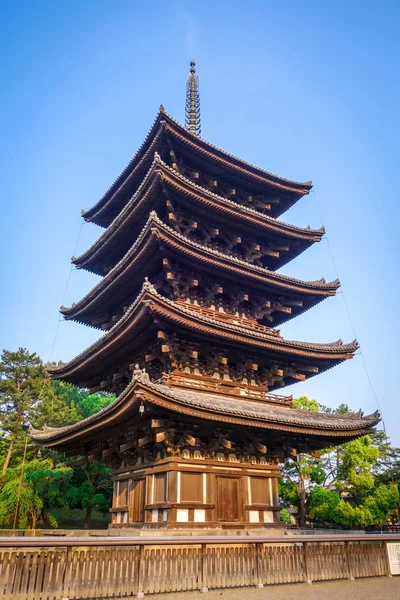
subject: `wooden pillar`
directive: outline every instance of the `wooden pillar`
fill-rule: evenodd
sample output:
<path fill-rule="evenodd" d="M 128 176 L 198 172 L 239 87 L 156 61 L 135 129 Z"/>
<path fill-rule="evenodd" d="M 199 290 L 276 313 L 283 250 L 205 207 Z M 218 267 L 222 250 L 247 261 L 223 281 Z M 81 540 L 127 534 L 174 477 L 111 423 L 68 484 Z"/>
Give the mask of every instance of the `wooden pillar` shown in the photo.
<path fill-rule="evenodd" d="M 178 472 L 173 470 L 168 472 L 168 502 L 173 505 L 178 502 L 177 492 L 178 478 Z M 177 510 L 176 505 L 175 507 L 168 509 L 167 518 L 168 523 L 177 521 Z"/>

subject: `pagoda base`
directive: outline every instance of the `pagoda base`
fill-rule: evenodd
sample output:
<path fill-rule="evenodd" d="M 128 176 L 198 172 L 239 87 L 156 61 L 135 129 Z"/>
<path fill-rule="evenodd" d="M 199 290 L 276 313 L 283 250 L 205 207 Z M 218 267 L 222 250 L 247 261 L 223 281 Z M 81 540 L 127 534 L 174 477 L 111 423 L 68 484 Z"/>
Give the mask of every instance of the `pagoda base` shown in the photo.
<path fill-rule="evenodd" d="M 114 491 L 111 530 L 125 530 L 160 531 L 164 530 L 227 531 L 262 530 L 281 527 L 279 518 L 278 489 L 279 465 L 267 462 L 266 457 L 251 457 L 247 460 L 234 459 L 223 456 L 216 460 L 202 457 L 200 453 L 188 453 L 179 456 L 160 458 L 150 463 L 122 467 L 114 472 Z"/>

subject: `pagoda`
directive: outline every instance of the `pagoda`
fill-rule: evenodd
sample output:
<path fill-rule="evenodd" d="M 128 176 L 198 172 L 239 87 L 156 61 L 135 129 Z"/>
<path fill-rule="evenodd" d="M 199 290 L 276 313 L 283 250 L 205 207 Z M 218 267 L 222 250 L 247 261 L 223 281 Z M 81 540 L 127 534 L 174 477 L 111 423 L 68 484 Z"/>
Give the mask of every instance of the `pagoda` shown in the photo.
<path fill-rule="evenodd" d="M 114 392 L 118 398 L 98 413 L 71 426 L 31 431 L 38 445 L 65 448 L 70 454 L 104 462 L 113 468 L 114 490 L 111 528 L 246 528 L 278 526 L 279 520 L 278 486 L 279 462 L 298 453 L 312 453 L 368 433 L 379 420 L 379 414 L 332 415 L 294 409 L 291 396 L 281 395 L 284 386 L 313 377 L 353 357 L 358 342 L 311 343 L 286 340 L 277 328 L 337 292 L 339 281 L 304 281 L 280 274 L 276 271 L 322 238 L 325 230 L 297 227 L 279 219 L 286 211 L 311 190 L 312 182 L 301 183 L 279 177 L 230 155 L 201 138 L 198 80 L 193 62 L 187 84 L 186 127 L 176 123 L 161 106 L 151 130 L 138 152 L 96 205 L 82 214 L 85 220 L 105 228 L 96 242 L 79 257 L 73 257 L 74 266 L 100 275 L 102 280 L 77 303 L 61 309 L 63 317 L 102 330 L 104 335 L 75 358 L 52 369 L 51 377 L 86 388 Z"/>

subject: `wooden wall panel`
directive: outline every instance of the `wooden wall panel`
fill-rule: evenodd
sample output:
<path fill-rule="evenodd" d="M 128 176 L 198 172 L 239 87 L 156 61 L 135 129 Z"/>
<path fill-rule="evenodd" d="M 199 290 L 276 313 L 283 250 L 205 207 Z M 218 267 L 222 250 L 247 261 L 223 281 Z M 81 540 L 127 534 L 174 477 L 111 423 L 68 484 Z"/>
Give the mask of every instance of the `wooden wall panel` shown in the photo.
<path fill-rule="evenodd" d="M 153 502 L 157 503 L 166 502 L 166 493 L 167 475 L 164 473 L 156 473 L 154 476 L 154 497 Z"/>
<path fill-rule="evenodd" d="M 256 505 L 270 505 L 271 503 L 270 493 L 269 478 L 259 477 L 250 477 L 251 493 L 251 504 Z"/>
<path fill-rule="evenodd" d="M 196 502 L 203 503 L 203 473 L 191 473 L 181 472 L 181 502 Z"/>
<path fill-rule="evenodd" d="M 221 476 L 217 476 L 217 520 L 224 522 L 232 522 L 241 520 L 241 516 L 243 503 L 243 499 L 240 493 L 240 483 L 239 478 Z"/>
<path fill-rule="evenodd" d="M 118 492 L 117 497 L 117 501 L 116 506 L 118 507 L 123 506 L 127 506 L 128 504 L 128 485 L 129 481 L 127 480 L 121 480 L 117 482 L 117 488 Z"/>
<path fill-rule="evenodd" d="M 145 485 L 146 481 L 145 478 L 131 481 L 130 491 L 129 522 L 144 522 L 145 518 Z"/>

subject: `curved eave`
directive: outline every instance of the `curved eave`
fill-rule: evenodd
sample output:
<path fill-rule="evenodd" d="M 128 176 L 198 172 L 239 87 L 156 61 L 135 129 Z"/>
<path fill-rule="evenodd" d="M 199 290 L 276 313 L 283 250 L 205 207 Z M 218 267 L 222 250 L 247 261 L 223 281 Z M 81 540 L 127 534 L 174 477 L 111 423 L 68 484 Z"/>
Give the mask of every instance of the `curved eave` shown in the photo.
<path fill-rule="evenodd" d="M 338 444 L 340 439 L 348 440 L 369 433 L 380 420 L 378 412 L 372 415 L 353 414 L 344 416 L 309 412 L 288 407 L 276 406 L 258 401 L 250 401 L 224 396 L 214 396 L 210 394 L 170 389 L 163 385 L 132 381 L 115 401 L 97 413 L 75 424 L 65 427 L 39 430 L 31 429 L 30 436 L 40 446 L 63 446 L 76 447 L 81 443 L 87 443 L 96 436 L 125 422 L 138 418 L 138 405 L 144 402 L 173 412 L 208 421 L 224 422 L 242 426 L 261 428 L 265 430 L 288 432 L 316 440 L 335 440 Z"/>
<path fill-rule="evenodd" d="M 273 231 L 280 236 L 287 236 L 288 238 L 303 239 L 311 242 L 320 241 L 325 232 L 324 226 L 318 229 L 312 229 L 309 227 L 300 227 L 264 214 L 257 210 L 240 204 L 215 193 L 195 183 L 168 165 L 159 157 L 158 161 L 161 167 L 165 180 L 175 187 L 193 198 L 194 201 L 202 201 L 208 208 L 212 208 L 227 213 L 235 218 L 249 222 L 253 226 L 258 226 L 260 229 Z"/>
<path fill-rule="evenodd" d="M 163 135 L 164 131 L 162 125 L 160 128 L 160 118 L 163 113 L 159 111 L 144 141 L 136 153 L 112 184 L 99 201 L 86 211 L 82 211 L 82 215 L 87 222 L 92 222 L 102 226 L 107 226 L 118 213 L 122 206 L 113 211 L 114 206 L 118 201 L 118 196 L 123 193 L 126 187 L 133 178 L 140 178 L 143 171 L 148 171 L 148 163 L 152 161 L 154 154 L 160 147 L 163 143 Z M 110 220 L 108 215 L 111 213 L 113 215 Z"/>
<path fill-rule="evenodd" d="M 347 344 L 339 342 L 331 344 L 316 344 L 292 341 L 273 335 L 250 330 L 243 327 L 208 318 L 159 295 L 150 283 L 145 283 L 141 292 L 129 309 L 112 328 L 86 350 L 73 359 L 66 365 L 49 371 L 53 378 L 79 383 L 86 381 L 85 372 L 93 377 L 113 351 L 117 354 L 132 348 L 133 341 L 137 340 L 137 348 L 143 341 L 143 336 L 150 323 L 154 324 L 154 315 L 174 325 L 189 331 L 193 334 L 200 335 L 216 340 L 260 350 L 273 354 L 284 360 L 293 358 L 321 361 L 319 372 L 327 369 L 344 360 L 351 358 L 358 347 L 357 341 Z"/>
<path fill-rule="evenodd" d="M 280 177 L 244 161 L 222 150 L 191 133 L 160 109 L 149 132 L 140 148 L 128 164 L 100 200 L 91 208 L 83 213 L 84 219 L 104 226 L 109 224 L 108 214 L 117 214 L 124 204 L 119 205 L 119 197 L 134 179 L 138 180 L 146 168 L 152 154 L 162 146 L 164 137 L 169 134 L 187 147 L 191 152 L 196 154 L 204 160 L 217 163 L 220 168 L 232 173 L 237 177 L 241 177 L 256 186 L 265 187 L 270 191 L 276 190 L 293 196 L 292 202 L 287 206 L 280 207 L 273 215 L 278 216 L 299 198 L 308 193 L 312 187 L 312 182 L 298 182 Z"/>
<path fill-rule="evenodd" d="M 154 252 L 154 245 L 157 241 L 164 244 L 174 252 L 184 256 L 203 265 L 218 269 L 233 276 L 238 276 L 259 286 L 268 286 L 276 289 L 277 294 L 281 293 L 298 294 L 306 297 L 315 296 L 315 302 L 309 305 L 305 310 L 327 297 L 335 294 L 339 286 L 339 280 L 328 283 L 323 281 L 315 282 L 306 282 L 289 277 L 252 265 L 241 260 L 210 249 L 199 244 L 176 232 L 160 220 L 155 214 L 151 213 L 150 217 L 135 243 L 114 268 L 87 294 L 71 308 L 62 308 L 61 311 L 65 318 L 79 321 L 83 323 L 90 323 L 90 318 L 85 318 L 85 313 L 94 307 L 102 305 L 102 309 L 106 312 L 106 297 L 121 286 L 123 287 L 128 277 L 130 282 L 141 275 L 141 264 L 145 265 L 156 256 Z M 280 318 L 275 320 L 276 325 L 282 323 L 292 317 L 283 314 Z M 141 286 L 144 276 L 137 282 L 137 287 Z M 302 310 L 295 310 L 295 315 L 301 314 Z"/>
<path fill-rule="evenodd" d="M 295 226 L 262 214 L 254 209 L 245 207 L 235 202 L 213 193 L 201 186 L 195 184 L 164 163 L 156 153 L 150 168 L 137 191 L 99 238 L 80 256 L 71 260 L 77 268 L 83 268 L 101 275 L 103 263 L 108 260 L 110 255 L 109 248 L 115 248 L 118 241 L 125 236 L 132 234 L 132 229 L 136 228 L 147 212 L 154 207 L 154 202 L 164 194 L 160 189 L 160 176 L 164 182 L 175 194 L 179 194 L 190 204 L 204 212 L 211 211 L 221 216 L 252 230 L 256 229 L 275 239 L 296 243 L 296 247 L 292 248 L 277 259 L 270 259 L 275 268 L 279 268 L 297 256 L 315 242 L 319 242 L 325 232 L 324 228 L 314 230 L 310 228 L 303 228 Z"/>

